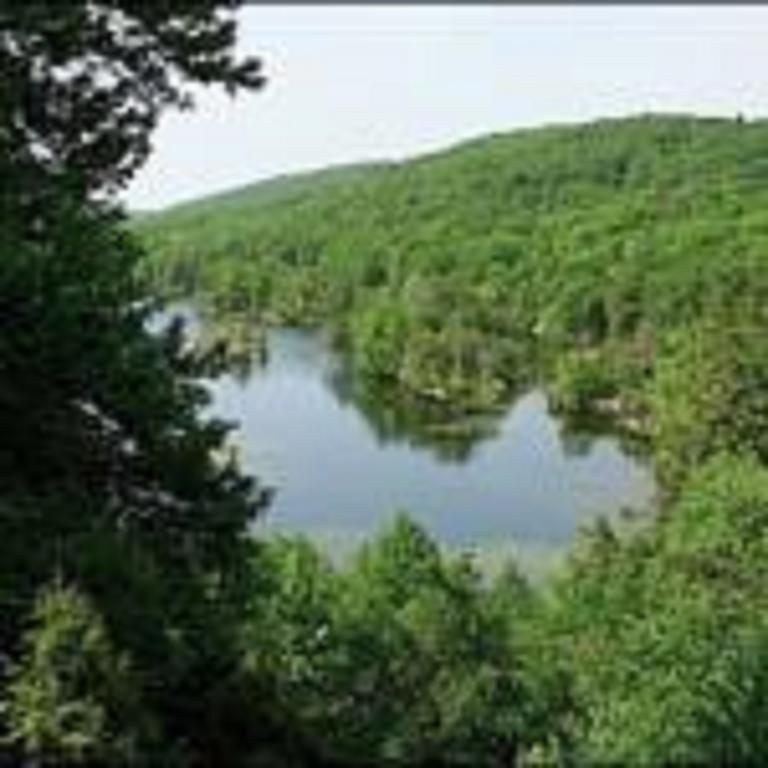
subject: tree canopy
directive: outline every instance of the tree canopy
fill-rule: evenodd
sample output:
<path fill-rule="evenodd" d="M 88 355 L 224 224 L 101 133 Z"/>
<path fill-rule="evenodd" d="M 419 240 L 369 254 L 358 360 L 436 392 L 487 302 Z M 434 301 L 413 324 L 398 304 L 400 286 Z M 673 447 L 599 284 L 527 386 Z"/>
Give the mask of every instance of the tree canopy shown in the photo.
<path fill-rule="evenodd" d="M 264 506 L 265 497 L 255 481 L 242 475 L 226 450 L 227 425 L 200 417 L 207 396 L 196 379 L 214 363 L 184 348 L 179 328 L 152 334 L 147 325 L 156 304 L 136 273 L 143 251 L 123 227 L 123 215 L 109 196 L 146 157 L 152 129 L 163 108 L 185 105 L 185 86 L 195 82 L 217 83 L 231 90 L 260 86 L 258 62 L 235 59 L 232 8 L 215 3 L 77 3 L 57 9 L 42 3 L 3 7 L 0 13 L 0 333 L 0 612 L 0 680 L 7 678 L 24 652 L 28 618 L 53 582 L 84 596 L 87 617 L 79 600 L 64 600 L 54 615 L 41 608 L 41 637 L 88 636 L 87 621 L 104 637 L 104 653 L 129 658 L 138 671 L 133 681 L 142 712 L 158 737 L 132 745 L 133 762 L 205 764 L 220 750 L 215 741 L 235 729 L 234 700 L 240 700 L 235 616 L 241 603 L 247 555 L 247 526 Z M 0 736 L 12 762 L 21 763 L 24 755 L 59 764 L 101 759 L 111 735 L 99 700 L 83 705 L 82 749 L 60 754 L 58 746 L 80 738 L 77 728 L 57 736 L 56 713 L 70 708 L 66 685 L 59 696 L 57 679 L 42 680 L 46 659 L 32 650 L 31 665 L 19 678 L 10 721 L 0 720 Z M 87 680 L 107 661 L 95 647 L 92 659 L 85 647 L 65 664 L 83 665 Z M 113 754 L 112 763 L 131 762 L 126 755 Z"/>

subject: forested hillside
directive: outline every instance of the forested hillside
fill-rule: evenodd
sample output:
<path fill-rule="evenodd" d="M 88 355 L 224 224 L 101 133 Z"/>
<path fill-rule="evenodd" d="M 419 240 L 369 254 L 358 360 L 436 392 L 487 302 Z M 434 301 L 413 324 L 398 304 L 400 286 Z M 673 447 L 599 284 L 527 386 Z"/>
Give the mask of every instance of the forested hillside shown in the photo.
<path fill-rule="evenodd" d="M 224 315 L 245 315 L 257 321 L 332 325 L 359 372 L 390 387 L 460 409 L 485 408 L 506 400 L 522 380 L 545 369 L 563 407 L 580 408 L 597 394 L 606 399 L 623 390 L 629 405 L 643 411 L 642 394 L 635 393 L 666 333 L 749 301 L 759 305 L 768 289 L 767 124 L 680 116 L 643 117 L 524 131 L 482 139 L 412 161 L 357 169 L 329 184 L 298 182 L 291 197 L 268 193 L 269 183 L 222 198 L 208 199 L 141 220 L 138 227 L 152 255 L 150 270 L 153 284 L 169 295 L 197 296 Z"/>

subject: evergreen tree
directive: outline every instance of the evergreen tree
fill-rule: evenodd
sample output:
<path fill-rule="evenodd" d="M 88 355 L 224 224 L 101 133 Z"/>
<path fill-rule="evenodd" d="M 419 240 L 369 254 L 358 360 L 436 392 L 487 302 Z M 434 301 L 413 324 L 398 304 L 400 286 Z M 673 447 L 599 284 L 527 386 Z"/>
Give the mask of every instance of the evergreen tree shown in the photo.
<path fill-rule="evenodd" d="M 156 307 L 136 272 L 143 253 L 128 233 L 112 196 L 146 157 L 153 128 L 164 108 L 188 106 L 188 83 L 220 84 L 230 91 L 260 86 L 259 62 L 234 59 L 234 3 L 73 2 L 57 8 L 45 3 L 4 4 L 0 11 L 0 327 L 0 613 L 1 680 L 24 654 L 24 631 L 40 589 L 55 576 L 74 586 L 99 618 L 118 659 L 127 654 L 143 674 L 136 680 L 147 715 L 157 722 L 163 750 L 190 765 L 216 764 L 224 749 L 236 765 L 247 743 L 262 743 L 269 728 L 242 680 L 236 637 L 247 566 L 248 526 L 267 501 L 264 493 L 225 456 L 226 424 L 200 417 L 207 398 L 196 379 L 216 362 L 185 350 L 178 325 L 158 334 L 147 329 Z M 40 660 L 18 679 L 11 721 L 0 722 L 0 732 L 17 734 L 33 754 L 48 737 L 34 731 L 35 706 L 58 707 L 56 673 L 45 683 L 46 662 Z M 90 755 L 107 727 L 101 704 L 82 710 L 82 721 L 70 734 Z M 51 738 L 77 757 L 64 725 Z M 46 601 L 42 623 L 59 621 Z"/>

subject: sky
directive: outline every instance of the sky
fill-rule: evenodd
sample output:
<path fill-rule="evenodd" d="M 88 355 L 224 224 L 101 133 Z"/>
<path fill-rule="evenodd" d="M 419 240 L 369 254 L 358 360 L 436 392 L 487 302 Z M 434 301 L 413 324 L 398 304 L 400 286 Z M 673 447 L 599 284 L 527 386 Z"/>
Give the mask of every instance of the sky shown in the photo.
<path fill-rule="evenodd" d="M 753 6 L 403 6 L 258 6 L 241 9 L 239 52 L 261 57 L 268 82 L 264 90 L 230 98 L 213 89 L 196 88 L 197 110 L 164 117 L 154 139 L 154 152 L 123 197 L 131 209 L 154 209 L 273 176 L 343 163 L 410 157 L 485 134 L 540 125 L 653 112 L 755 117 L 768 115 L 768 7 Z"/>

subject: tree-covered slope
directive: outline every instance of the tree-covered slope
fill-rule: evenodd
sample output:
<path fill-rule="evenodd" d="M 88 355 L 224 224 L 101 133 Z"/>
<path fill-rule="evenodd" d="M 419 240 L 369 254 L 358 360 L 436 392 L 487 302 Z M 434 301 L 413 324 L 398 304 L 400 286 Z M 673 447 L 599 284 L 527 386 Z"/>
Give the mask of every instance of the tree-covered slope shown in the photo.
<path fill-rule="evenodd" d="M 495 135 L 406 162 L 358 169 L 327 184 L 304 184 L 291 196 L 242 193 L 207 200 L 135 223 L 153 253 L 147 269 L 153 284 L 168 293 L 196 296 L 223 314 L 238 314 L 269 322 L 329 324 L 337 331 L 362 379 L 465 410 L 502 404 L 521 382 L 544 372 L 559 405 L 576 410 L 599 402 L 638 412 L 641 426 L 649 407 L 645 386 L 666 336 L 706 317 L 763 302 L 768 282 L 768 123 L 653 115 Z"/>
<path fill-rule="evenodd" d="M 386 165 L 374 163 L 335 166 L 314 171 L 284 175 L 181 203 L 161 211 L 139 211 L 132 213 L 135 219 L 146 219 L 145 223 L 152 227 L 158 223 L 164 229 L 169 227 L 176 228 L 201 225 L 205 231 L 213 225 L 229 226 L 238 218 L 248 218 L 255 208 L 278 202 L 289 202 L 308 193 L 316 193 L 338 185 L 343 185 L 365 176 Z"/>

